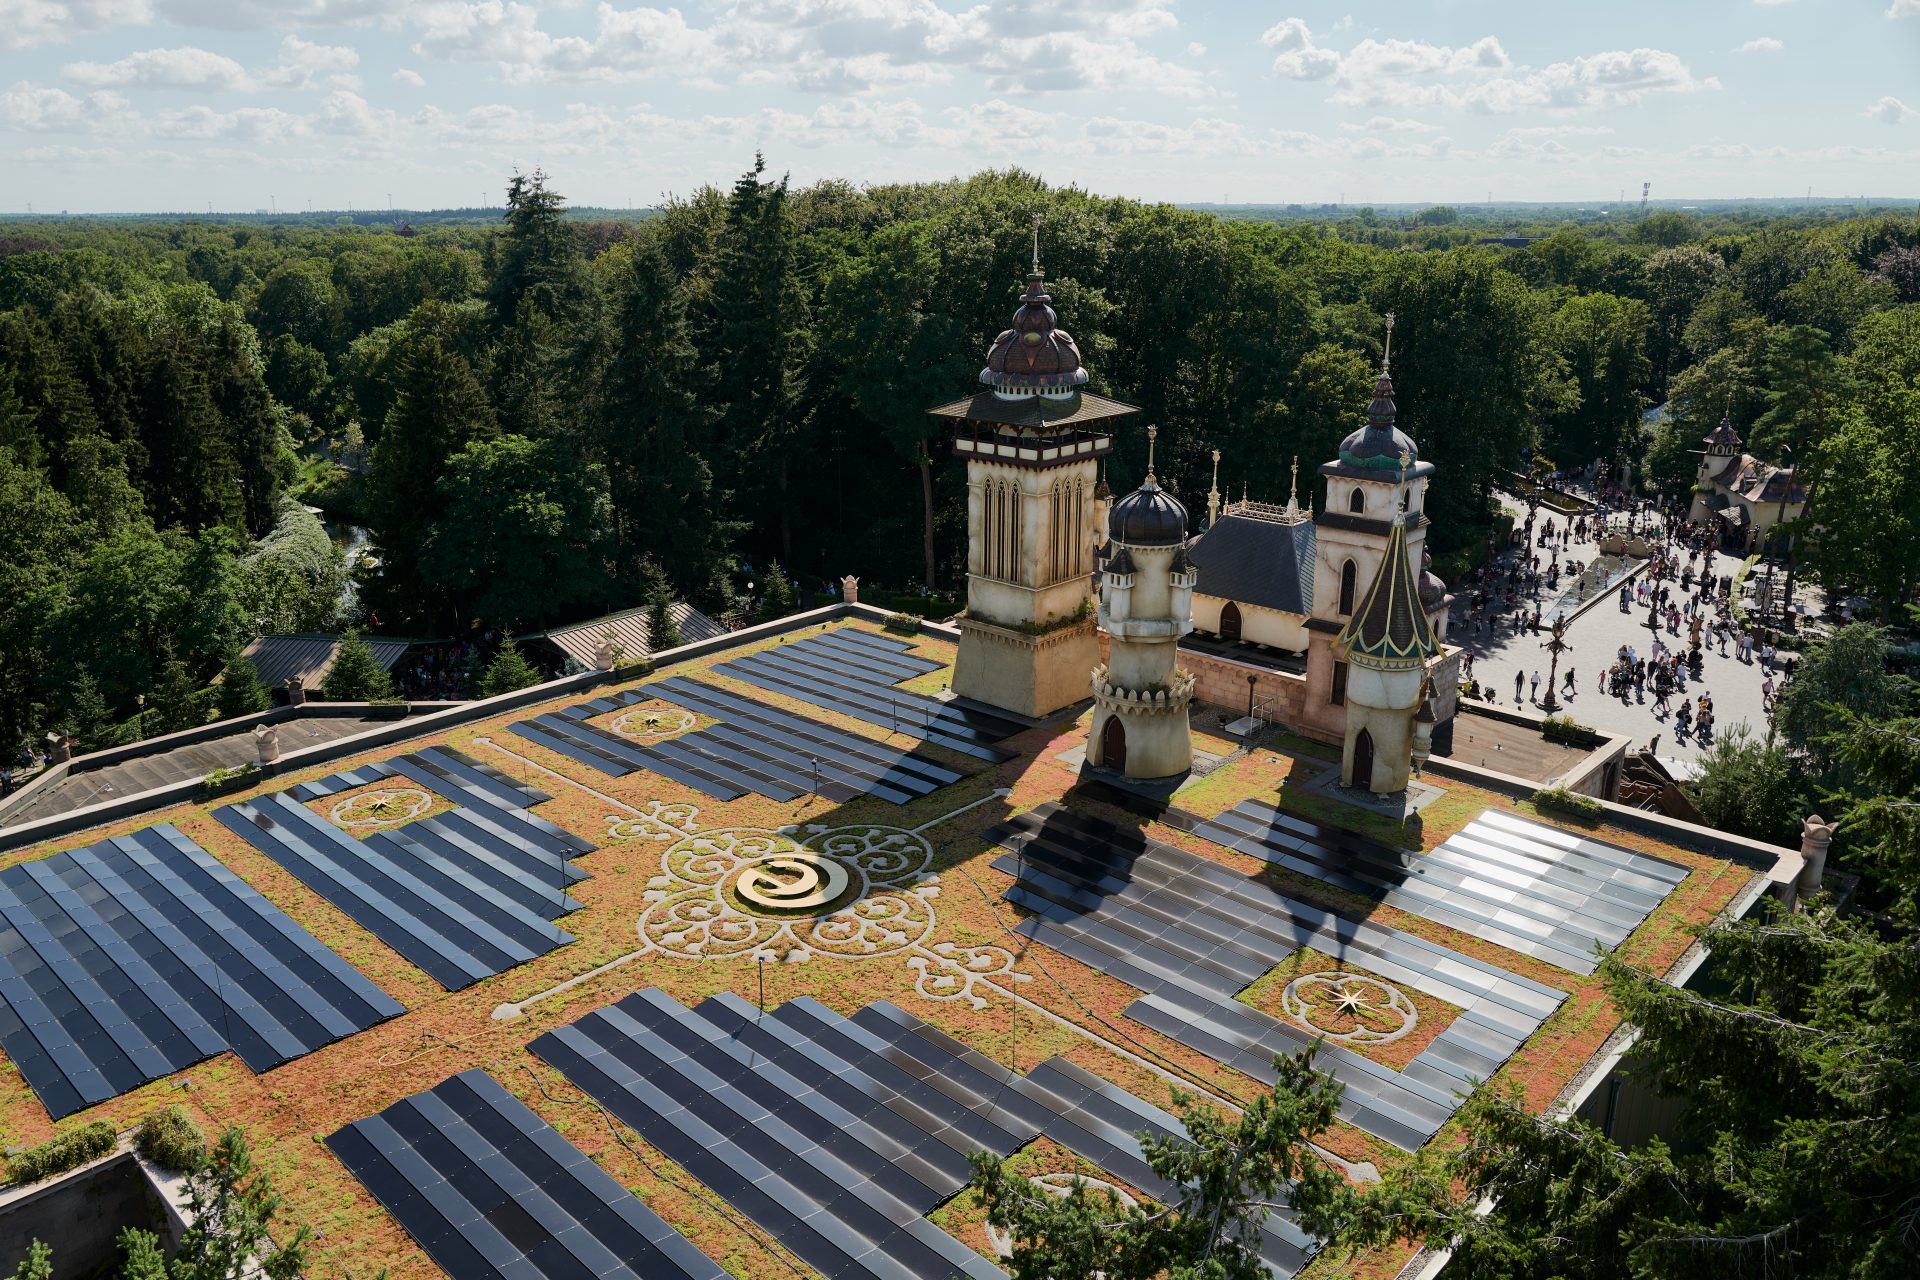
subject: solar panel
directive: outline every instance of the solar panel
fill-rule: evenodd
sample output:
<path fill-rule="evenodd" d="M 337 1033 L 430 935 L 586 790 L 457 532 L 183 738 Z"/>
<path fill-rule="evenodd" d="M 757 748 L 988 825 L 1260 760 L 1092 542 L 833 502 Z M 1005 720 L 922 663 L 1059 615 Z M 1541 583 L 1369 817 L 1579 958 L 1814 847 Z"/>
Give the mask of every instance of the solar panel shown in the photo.
<path fill-rule="evenodd" d="M 472 804 L 356 839 L 284 792 L 222 807 L 212 816 L 450 990 L 460 989 L 575 940 L 551 921 L 581 907 L 566 888 L 586 876 L 568 860 L 593 847 L 587 842 L 507 802 L 527 800 L 526 793 L 480 773 L 471 762 L 437 750 L 396 758 L 392 774 L 450 790 Z"/>
<path fill-rule="evenodd" d="M 163 825 L 0 870 L 0 1043 L 54 1119 L 110 1098 L 230 1048 L 254 1071 L 264 1071 L 403 1012 L 403 1008 L 177 830 Z"/>
<path fill-rule="evenodd" d="M 824 1276 L 1001 1277 L 1001 1272 L 923 1217 L 968 1183 L 968 1153 L 984 1148 L 1004 1155 L 1043 1135 L 1151 1194 L 1172 1195 L 1145 1163 L 1136 1133 L 1182 1134 L 1178 1119 L 1057 1058 L 1027 1076 L 1011 1071 L 891 1004 L 877 1001 L 849 1019 L 805 996 L 764 1014 L 734 994 L 719 994 L 690 1009 L 655 989 L 645 989 L 533 1041 L 530 1048 Z M 1260 1250 L 1275 1276 L 1288 1277 L 1311 1256 L 1312 1244 L 1282 1211 L 1268 1215 Z"/>
<path fill-rule="evenodd" d="M 726 1280 L 726 1273 L 482 1070 L 471 1070 L 331 1134 L 326 1144 L 453 1280 L 573 1280 L 584 1276 L 608 1280 Z"/>
<path fill-rule="evenodd" d="M 1209 860 L 1102 821 L 1081 818 L 1056 805 L 1019 816 L 994 834 L 1008 850 L 991 865 L 1017 878 L 1004 897 L 1031 913 L 1017 927 L 1021 933 L 1142 990 L 1125 1015 L 1268 1084 L 1276 1081 L 1272 1058 L 1307 1047 L 1317 1034 L 1239 1001 L 1237 993 L 1305 946 L 1349 962 L 1384 980 L 1458 1006 L 1463 1012 L 1399 1072 L 1340 1044 L 1326 1044 L 1316 1062 L 1346 1086 L 1340 1115 L 1355 1126 L 1406 1149 L 1417 1148 L 1446 1122 L 1476 1079 L 1489 1077 L 1564 999 L 1563 993 L 1413 935 L 1305 904 Z"/>

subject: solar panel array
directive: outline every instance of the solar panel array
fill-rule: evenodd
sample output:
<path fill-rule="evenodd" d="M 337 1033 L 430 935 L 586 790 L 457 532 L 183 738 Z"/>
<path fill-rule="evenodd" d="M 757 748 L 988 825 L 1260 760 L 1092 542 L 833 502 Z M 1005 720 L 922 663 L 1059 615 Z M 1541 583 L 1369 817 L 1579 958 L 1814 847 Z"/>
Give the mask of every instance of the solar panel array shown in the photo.
<path fill-rule="evenodd" d="M 656 989 L 646 989 L 535 1040 L 529 1048 L 821 1274 L 830 1277 L 999 1278 L 1000 1270 L 924 1218 L 970 1180 L 967 1154 L 983 1148 L 1003 1155 L 1043 1135 L 1153 1198 L 1175 1195 L 1144 1162 L 1136 1133 L 1184 1134 L 1177 1119 L 1058 1057 L 1020 1076 L 887 1002 L 871 1004 L 849 1019 L 804 996 L 765 1014 L 732 994 L 715 995 L 691 1010 Z M 1311 1242 L 1283 1212 L 1274 1212 L 1263 1227 L 1262 1256 L 1277 1276 L 1288 1277 L 1310 1256 Z"/>
<path fill-rule="evenodd" d="M 753 792 L 784 803 L 815 792 L 840 803 L 868 794 L 899 804 L 921 797 L 964 776 L 921 753 L 909 752 L 732 694 L 700 681 L 675 677 L 512 724 L 511 728 L 523 738 L 615 777 L 644 769 L 725 801 Z M 724 722 L 642 746 L 588 723 L 588 718 L 656 698 Z"/>
<path fill-rule="evenodd" d="M 255 1072 L 264 1071 L 404 1012 L 403 1008 L 174 827 L 159 826 L 0 870 L 0 1045 L 55 1119 L 160 1078 L 230 1048 Z"/>
<path fill-rule="evenodd" d="M 1487 1079 L 1563 1001 L 1564 993 L 1416 936 L 1307 905 L 1197 855 L 1052 805 L 1026 813 L 991 834 L 1010 850 L 991 865 L 1017 878 L 1005 899 L 1033 913 L 1017 926 L 1020 933 L 1142 990 L 1125 1015 L 1267 1084 L 1276 1081 L 1273 1058 L 1308 1047 L 1317 1034 L 1253 1008 L 1235 995 L 1305 946 L 1460 1008 L 1462 1013 L 1403 1069 L 1396 1070 L 1334 1043 L 1323 1048 L 1315 1063 L 1346 1086 L 1340 1114 L 1354 1126 L 1407 1150 L 1418 1148 L 1444 1124 L 1478 1080 Z"/>
<path fill-rule="evenodd" d="M 1243 853 L 1577 973 L 1590 974 L 1597 968 L 1596 948 L 1611 951 L 1632 933 L 1688 873 L 1685 868 L 1490 809 L 1428 854 L 1407 853 L 1290 815 L 1263 801 L 1249 800 L 1215 819 L 1193 826 L 1194 833 Z"/>
<path fill-rule="evenodd" d="M 896 688 L 896 684 L 940 669 L 940 665 L 910 652 L 910 646 L 849 627 L 720 663 L 715 670 L 742 682 L 997 764 L 1013 756 L 991 744 L 1028 728 L 981 705 L 961 700 L 945 701 Z"/>
<path fill-rule="evenodd" d="M 431 749 L 215 810 L 215 818 L 450 990 L 460 989 L 575 940 L 551 921 L 581 907 L 566 888 L 587 876 L 568 861 L 594 846 L 520 807 L 547 799 L 454 752 Z M 357 839 L 306 807 L 302 800 L 321 799 L 374 781 L 404 779 L 465 802 L 462 807 Z"/>
<path fill-rule="evenodd" d="M 725 1280 L 728 1274 L 482 1070 L 470 1070 L 331 1134 L 326 1144 L 453 1280 L 671 1280 Z"/>

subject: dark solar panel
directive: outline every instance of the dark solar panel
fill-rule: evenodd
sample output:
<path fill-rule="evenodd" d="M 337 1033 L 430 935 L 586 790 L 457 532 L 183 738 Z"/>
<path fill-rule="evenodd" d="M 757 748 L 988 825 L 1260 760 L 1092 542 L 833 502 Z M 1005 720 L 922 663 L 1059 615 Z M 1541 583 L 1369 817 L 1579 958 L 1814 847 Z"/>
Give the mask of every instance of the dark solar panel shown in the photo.
<path fill-rule="evenodd" d="M 483 1071 L 473 1069 L 330 1135 L 327 1145 L 453 1280 L 572 1280 L 596 1277 L 602 1280 L 726 1280 L 726 1273 Z"/>
<path fill-rule="evenodd" d="M 1099 820 L 1081 818 L 1055 805 L 1018 817 L 997 833 L 1010 851 L 992 864 L 1018 881 L 1004 896 L 1031 913 L 1017 928 L 1024 934 L 1143 991 L 1126 1015 L 1267 1084 L 1276 1080 L 1272 1059 L 1311 1044 L 1315 1033 L 1237 1000 L 1237 993 L 1304 946 L 1337 957 L 1387 981 L 1453 1004 L 1463 1012 L 1403 1070 L 1395 1071 L 1337 1043 L 1324 1046 L 1316 1063 L 1346 1085 L 1341 1116 L 1360 1128 L 1406 1149 L 1417 1148 L 1446 1122 L 1475 1080 L 1488 1078 L 1564 999 L 1563 993 L 1415 936 L 1302 903 L 1216 863 Z"/>
<path fill-rule="evenodd" d="M 841 803 L 868 794 L 899 804 L 913 800 L 964 776 L 931 758 L 838 730 L 824 724 L 685 678 L 662 680 L 625 695 L 624 706 L 653 696 L 722 722 L 644 746 L 588 722 L 589 718 L 613 707 L 607 698 L 580 704 L 509 726 L 523 737 L 614 777 L 646 769 L 723 800 L 753 792 L 783 802 L 816 793 Z"/>
<path fill-rule="evenodd" d="M 443 753 L 402 756 L 393 761 L 394 774 L 455 794 L 470 805 L 356 839 L 284 792 L 222 807 L 213 816 L 448 989 L 459 989 L 575 940 L 551 921 L 581 906 L 565 890 L 585 875 L 568 860 L 593 846 L 507 801 L 526 801 L 526 793 L 478 773 L 472 764 Z"/>
<path fill-rule="evenodd" d="M 0 870 L 0 1044 L 55 1119 L 232 1048 L 253 1071 L 264 1071 L 403 1012 L 396 1003 L 176 829 L 164 825 Z"/>
<path fill-rule="evenodd" d="M 982 1148 L 1005 1154 L 1043 1135 L 1151 1194 L 1169 1195 L 1144 1162 L 1136 1133 L 1181 1134 L 1178 1119 L 1057 1058 L 1022 1077 L 889 1003 L 874 1003 L 849 1020 L 809 997 L 795 999 L 766 1014 L 732 994 L 715 995 L 692 1010 L 652 988 L 535 1039 L 530 1048 L 824 1276 L 1001 1277 L 1000 1271 L 922 1216 L 963 1188 L 970 1176 L 966 1155 Z M 1312 1245 L 1281 1211 L 1262 1228 L 1261 1255 L 1276 1276 L 1289 1277 L 1310 1255 Z"/>

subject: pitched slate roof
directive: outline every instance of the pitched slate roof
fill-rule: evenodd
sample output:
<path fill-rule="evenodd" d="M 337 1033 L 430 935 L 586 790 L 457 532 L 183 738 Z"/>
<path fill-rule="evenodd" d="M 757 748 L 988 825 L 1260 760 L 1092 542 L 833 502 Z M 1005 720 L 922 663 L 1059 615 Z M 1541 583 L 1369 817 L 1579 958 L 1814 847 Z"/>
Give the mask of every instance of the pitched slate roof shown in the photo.
<path fill-rule="evenodd" d="M 333 664 L 341 638 L 338 634 L 288 634 L 263 636 L 251 642 L 241 655 L 251 661 L 261 682 L 269 687 L 281 687 L 290 678 L 297 677 L 304 688 L 317 689 Z M 367 636 L 363 638 L 381 671 L 389 670 L 416 641 Z"/>
<path fill-rule="evenodd" d="M 1311 521 L 1288 524 L 1228 513 L 1188 545 L 1188 555 L 1199 570 L 1196 593 L 1299 615 L 1311 613 L 1316 532 Z"/>
<path fill-rule="evenodd" d="M 1339 633 L 1338 643 L 1346 648 L 1348 660 L 1365 666 L 1400 668 L 1421 666 L 1440 650 L 1418 596 L 1416 575 L 1410 565 L 1403 521 L 1394 520 L 1381 562 L 1358 608 Z"/>
<path fill-rule="evenodd" d="M 1019 427 L 1052 428 L 1102 423 L 1138 412 L 1136 407 L 1089 392 L 1077 391 L 1071 396 L 1058 399 L 1037 395 L 1005 400 L 991 391 L 982 391 L 971 396 L 929 409 L 931 415 L 957 421 L 969 421 Z"/>
<path fill-rule="evenodd" d="M 585 668 L 593 668 L 603 637 L 610 632 L 614 643 L 630 658 L 648 656 L 653 652 L 647 628 L 647 608 L 642 606 L 520 638 L 524 641 L 544 639 Z M 684 643 L 706 640 L 725 634 L 726 629 L 713 619 L 685 602 L 673 602 L 668 608 Z"/>

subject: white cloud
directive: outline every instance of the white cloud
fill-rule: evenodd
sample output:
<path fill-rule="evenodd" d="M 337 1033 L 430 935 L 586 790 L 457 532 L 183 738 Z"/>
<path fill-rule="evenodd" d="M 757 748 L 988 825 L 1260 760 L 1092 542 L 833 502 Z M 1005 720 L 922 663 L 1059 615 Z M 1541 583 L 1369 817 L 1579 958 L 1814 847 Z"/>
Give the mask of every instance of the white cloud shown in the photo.
<path fill-rule="evenodd" d="M 1675 54 L 1641 47 L 1631 51 L 1607 51 L 1511 76 L 1498 76 L 1459 86 L 1408 77 L 1348 78 L 1343 70 L 1340 89 L 1331 100 L 1344 105 L 1406 107 L 1439 104 L 1483 113 L 1504 114 L 1533 110 L 1565 111 L 1588 110 L 1634 104 L 1651 94 L 1696 92 L 1721 88 L 1717 78 L 1697 78 Z"/>
<path fill-rule="evenodd" d="M 62 76 L 73 83 L 92 88 L 125 88 L 149 90 L 190 90 L 208 92 L 246 92 L 269 88 L 304 89 L 324 84 L 335 87 L 357 87 L 357 79 L 348 74 L 360 59 L 353 48 L 312 43 L 290 35 L 281 43 L 278 65 L 252 74 L 231 58 L 197 47 L 165 48 L 139 51 L 112 63 L 77 62 L 63 67 Z"/>
<path fill-rule="evenodd" d="M 92 93 L 82 99 L 57 88 L 38 86 L 22 81 L 0 93 L 0 127 L 24 132 L 87 133 L 108 133 L 117 131 L 129 114 L 129 102 L 119 94 L 105 91 Z"/>
<path fill-rule="evenodd" d="M 190 140 L 235 140 L 266 144 L 278 144 L 309 132 L 301 118 L 276 107 L 245 107 L 223 113 L 204 105 L 159 113 L 151 119 L 152 130 L 158 136 Z"/>
<path fill-rule="evenodd" d="M 62 68 L 62 77 L 73 83 L 92 88 L 117 88 L 227 91 L 246 88 L 250 83 L 244 68 L 231 58 L 195 47 L 153 49 L 137 52 L 111 63 L 76 62 Z"/>
<path fill-rule="evenodd" d="M 1905 17 L 1920 16 L 1920 0 L 1893 0 L 1884 15 L 1890 19 Z"/>
<path fill-rule="evenodd" d="M 1792 0 L 1754 0 L 1754 3 L 1762 7 L 1777 7 L 1792 3 Z"/>
<path fill-rule="evenodd" d="M 1749 40 L 1738 46 L 1732 52 L 1739 54 L 1770 52 L 1776 52 L 1784 49 L 1784 42 L 1774 37 L 1759 37 Z"/>
<path fill-rule="evenodd" d="M 226 0 L 155 0 L 160 16 L 176 25 L 227 30 L 275 30 L 295 26 L 334 26 L 392 20 L 397 8 L 405 8 L 405 0 Z"/>
<path fill-rule="evenodd" d="M 1316 46 L 1309 28 L 1302 18 L 1290 17 L 1264 31 L 1260 42 L 1277 50 L 1273 66 L 1275 73 L 1296 80 L 1319 80 L 1333 75 L 1340 69 L 1341 59 L 1336 52 Z"/>
<path fill-rule="evenodd" d="M 1344 122 L 1339 125 L 1340 130 L 1352 133 L 1391 134 L 1400 133 L 1416 133 L 1420 134 L 1438 132 L 1438 127 L 1413 119 L 1403 119 L 1380 115 L 1376 115 L 1361 123 Z"/>
<path fill-rule="evenodd" d="M 407 68 L 403 68 L 393 72 L 391 78 L 394 83 L 413 88 L 420 88 L 425 86 L 426 81 L 418 72 Z"/>
<path fill-rule="evenodd" d="M 1868 118 L 1890 125 L 1897 125 L 1920 112 L 1892 95 L 1882 97 L 1863 112 Z"/>
<path fill-rule="evenodd" d="M 66 41 L 74 37 L 125 25 L 141 25 L 152 20 L 151 0 L 0 0 L 0 48 L 26 48 Z"/>

